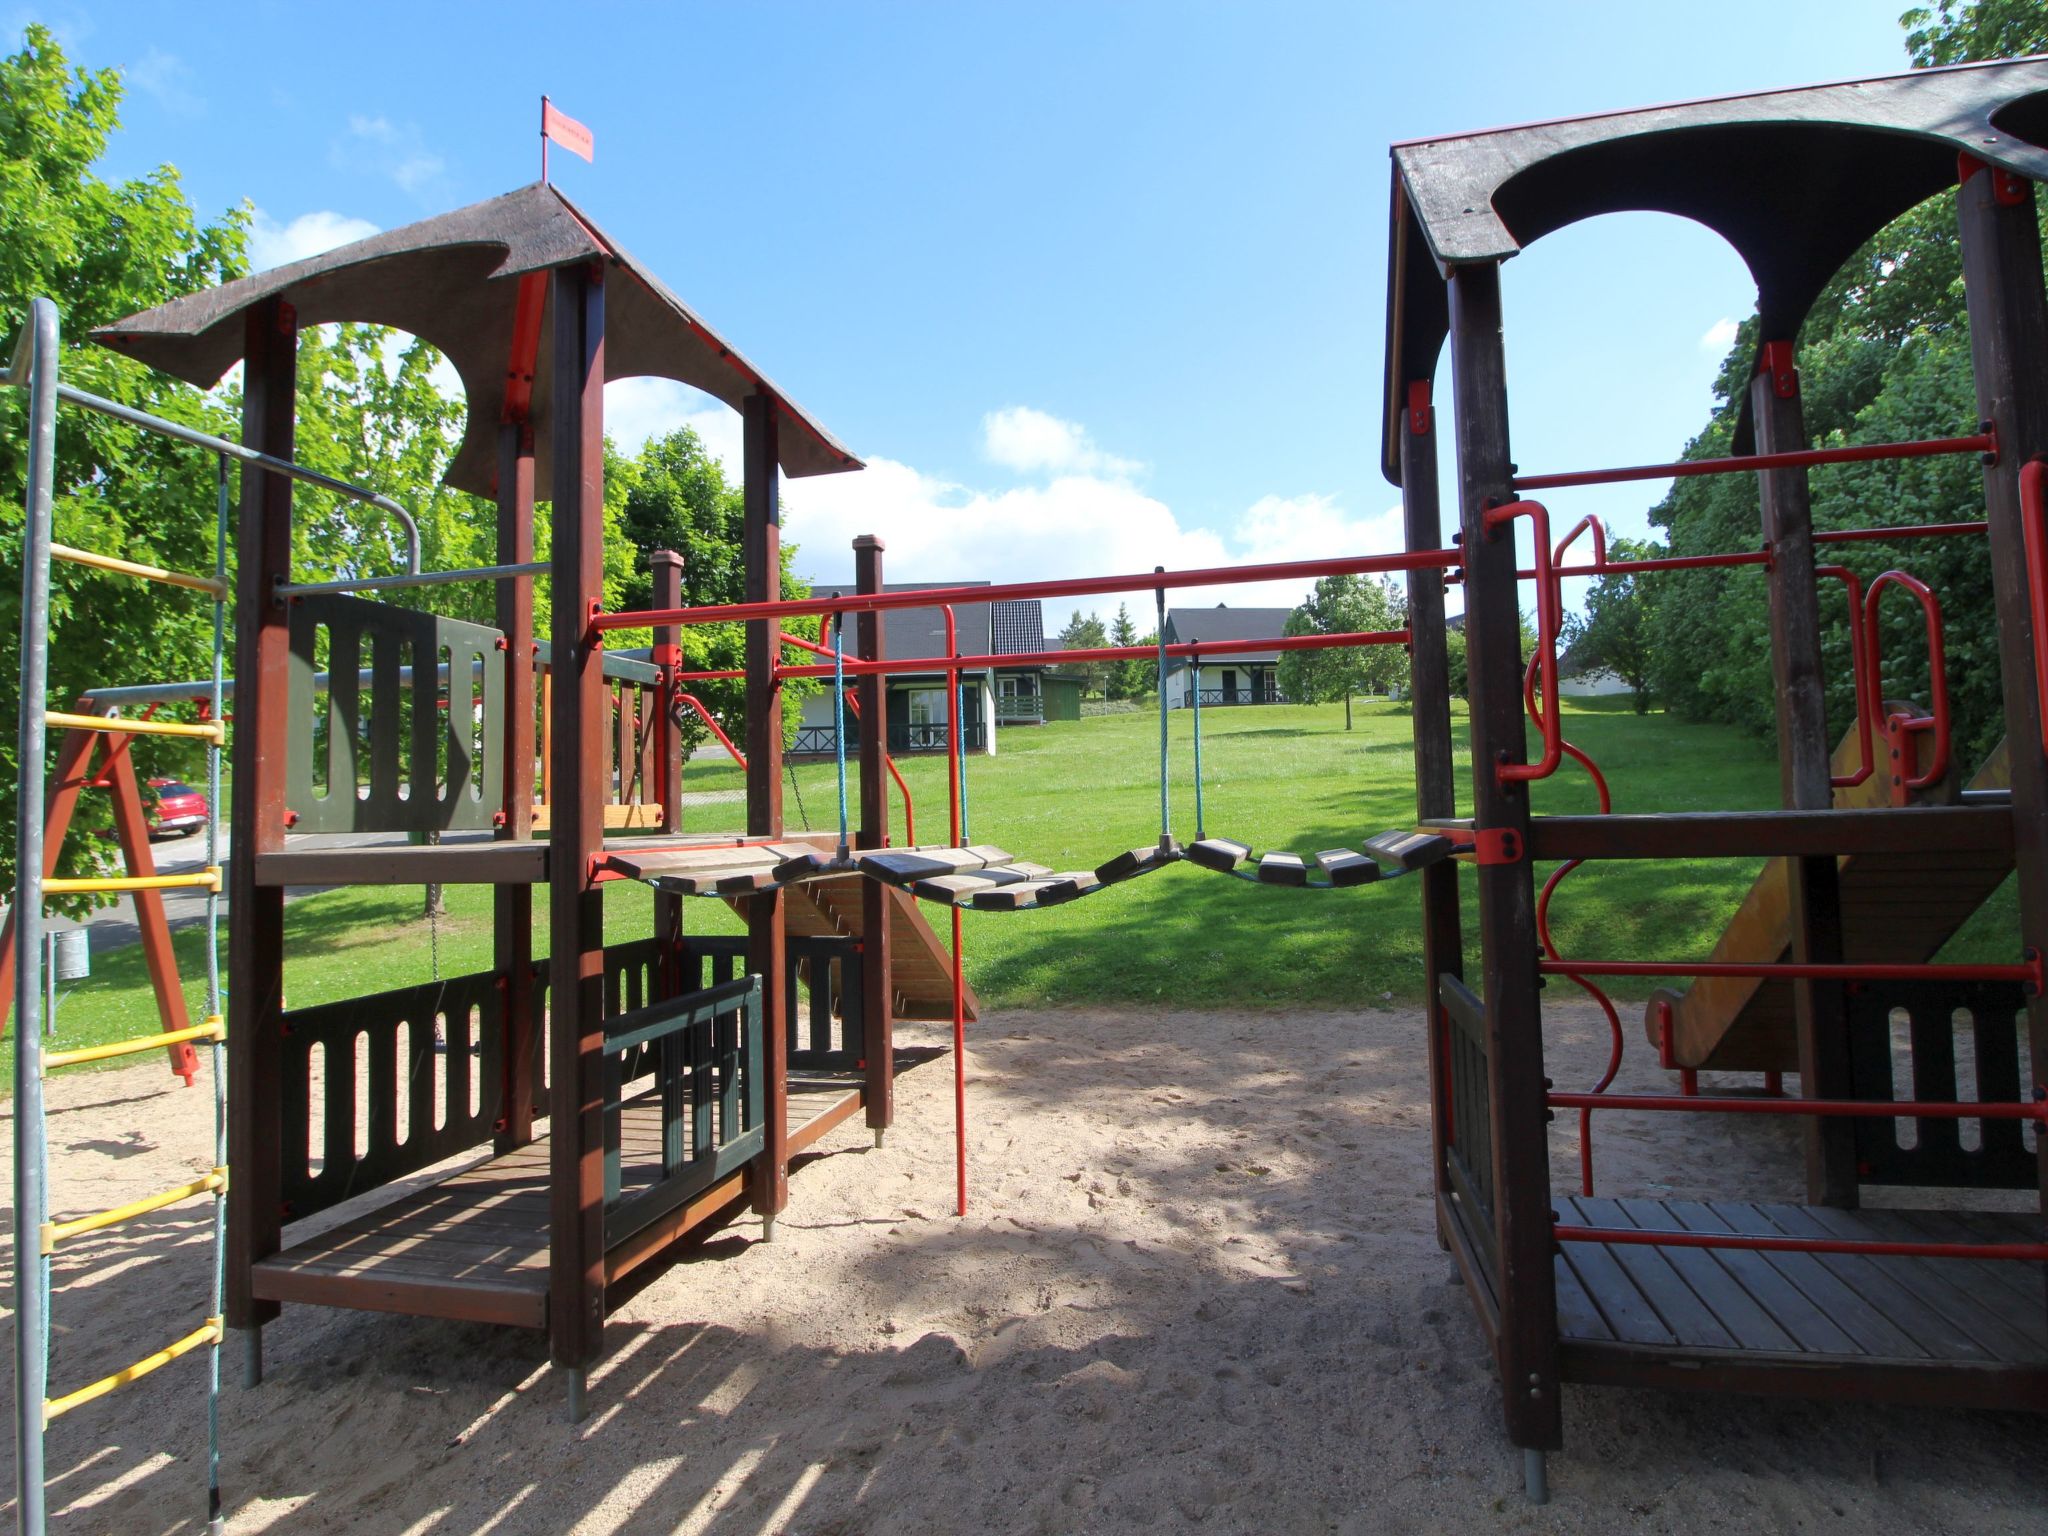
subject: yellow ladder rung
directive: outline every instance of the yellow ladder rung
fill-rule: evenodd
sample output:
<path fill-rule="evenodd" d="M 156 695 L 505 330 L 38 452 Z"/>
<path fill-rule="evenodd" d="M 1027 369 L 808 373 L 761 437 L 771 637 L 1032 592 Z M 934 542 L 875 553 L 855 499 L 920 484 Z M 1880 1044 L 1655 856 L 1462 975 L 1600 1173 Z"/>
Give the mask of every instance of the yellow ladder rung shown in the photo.
<path fill-rule="evenodd" d="M 203 592 L 213 596 L 218 600 L 225 600 L 225 584 L 212 578 L 193 575 L 54 543 L 49 546 L 52 557 L 115 574 L 120 574 Z"/>
<path fill-rule="evenodd" d="M 58 1243 L 86 1232 L 102 1229 L 201 1195 L 226 1190 L 228 1170 L 216 1167 L 212 1172 L 194 1181 L 124 1205 L 65 1221 L 43 1222 L 41 1230 L 41 1252 L 46 1256 L 53 1253 Z"/>
<path fill-rule="evenodd" d="M 183 1042 L 199 1040 L 218 1041 L 225 1038 L 224 1020 L 216 1014 L 199 1025 L 149 1036 L 63 1051 L 45 1051 L 41 1058 L 46 1071 L 81 1063 L 147 1052 Z"/>
<path fill-rule="evenodd" d="M 219 745 L 225 741 L 223 725 L 218 721 L 195 723 L 133 719 L 107 715 L 92 715 L 55 711 L 45 711 L 45 725 L 73 729 L 200 739 Z"/>
<path fill-rule="evenodd" d="M 44 1426 L 71 1409 L 106 1395 L 116 1389 L 150 1374 L 159 1368 L 204 1345 L 217 1344 L 223 1338 L 223 1318 L 214 1315 L 197 1329 L 160 1350 L 127 1367 L 64 1396 L 45 1400 L 43 1412 Z"/>
<path fill-rule="evenodd" d="M 217 892 L 220 888 L 220 869 L 216 866 L 209 866 L 203 870 L 189 873 L 147 876 L 93 877 L 49 877 L 42 882 L 44 895 L 56 895 L 105 892 L 112 893 L 189 888 L 202 888 Z"/>

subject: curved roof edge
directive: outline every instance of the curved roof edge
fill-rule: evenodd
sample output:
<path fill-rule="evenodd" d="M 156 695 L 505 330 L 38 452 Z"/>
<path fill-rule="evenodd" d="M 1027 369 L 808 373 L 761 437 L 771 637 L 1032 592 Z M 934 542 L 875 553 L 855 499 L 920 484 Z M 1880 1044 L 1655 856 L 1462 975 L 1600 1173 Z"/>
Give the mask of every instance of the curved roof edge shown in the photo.
<path fill-rule="evenodd" d="M 1386 395 L 1381 469 L 1399 484 L 1399 425 L 1404 381 L 1432 377 L 1449 321 L 1442 288 L 1454 266 L 1507 259 L 1546 233 L 1587 218 L 1620 211 L 1665 211 L 1703 223 L 1729 241 L 1752 271 L 1767 340 L 1794 336 L 1814 299 L 1852 253 L 1894 218 L 1954 182 L 1961 153 L 2038 181 L 2048 179 L 2048 57 L 2035 57 L 1637 109 L 1397 144 L 1392 149 L 1395 193 L 1390 241 Z"/>
<path fill-rule="evenodd" d="M 301 326 L 340 322 L 384 324 L 423 338 L 445 354 L 462 379 L 467 405 L 466 430 L 445 477 L 451 486 L 487 497 L 496 494 L 497 430 L 504 419 L 522 277 L 586 261 L 607 262 L 605 378 L 663 377 L 697 388 L 737 409 L 747 395 L 762 391 L 776 400 L 784 420 L 779 442 L 781 468 L 791 478 L 860 469 L 862 463 L 550 184 L 537 184 L 166 303 L 96 330 L 91 339 L 200 387 L 211 387 L 242 357 L 244 310 L 274 296 L 293 304 Z M 542 303 L 539 344 L 527 417 L 534 429 L 537 481 L 544 486 L 550 466 L 551 344 Z"/>

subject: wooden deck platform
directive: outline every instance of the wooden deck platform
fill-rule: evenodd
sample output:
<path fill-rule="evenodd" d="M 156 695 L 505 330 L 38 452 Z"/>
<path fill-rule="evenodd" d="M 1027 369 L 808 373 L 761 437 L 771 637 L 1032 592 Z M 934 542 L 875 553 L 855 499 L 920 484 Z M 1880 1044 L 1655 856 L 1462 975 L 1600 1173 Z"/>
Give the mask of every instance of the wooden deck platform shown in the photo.
<path fill-rule="evenodd" d="M 1562 1371 L 1567 1381 L 1880 1399 L 2048 1410 L 2048 1299 L 2042 1263 L 2012 1261 L 1641 1246 L 1573 1241 L 1562 1244 L 1556 1264 Z M 1857 1240 L 1984 1243 L 2039 1242 L 2042 1224 L 2038 1217 L 1939 1211 L 1846 1210 L 1765 1203 L 1559 1198 L 1558 1218 L 1563 1225 Z"/>
<path fill-rule="evenodd" d="M 513 1152 L 487 1159 L 292 1246 L 254 1266 L 254 1291 L 258 1298 L 537 1328 L 546 1327 L 549 1262 L 549 1144 L 545 1136 Z M 789 1082 L 789 1147 L 793 1157 L 864 1107 L 858 1075 L 791 1075 Z M 614 1246 L 606 1259 L 614 1279 L 744 1196 L 745 1173 L 725 1180 L 657 1224 L 659 1231 L 638 1234 Z M 661 1130 L 658 1100 L 628 1103 L 621 1128 L 621 1182 L 626 1195 L 659 1179 Z"/>

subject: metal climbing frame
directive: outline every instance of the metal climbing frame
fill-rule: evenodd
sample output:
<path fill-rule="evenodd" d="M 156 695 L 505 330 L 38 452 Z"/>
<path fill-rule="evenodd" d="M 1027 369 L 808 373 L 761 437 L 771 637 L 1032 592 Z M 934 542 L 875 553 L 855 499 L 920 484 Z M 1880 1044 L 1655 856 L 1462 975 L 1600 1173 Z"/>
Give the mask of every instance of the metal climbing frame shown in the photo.
<path fill-rule="evenodd" d="M 51 300 L 37 298 L 1 381 L 27 390 L 30 404 L 23 573 L 15 891 L 15 1208 L 17 1529 L 26 1536 L 41 1536 L 47 1522 L 44 1439 L 49 1422 L 198 1350 L 207 1354 L 207 1470 L 209 1530 L 219 1532 L 223 1519 L 219 1479 L 219 1348 L 224 1336 L 227 1131 L 223 1004 L 219 959 L 221 923 L 220 826 L 228 582 L 230 460 L 301 480 L 391 512 L 406 529 L 408 570 L 418 580 L 418 533 L 410 514 L 388 497 L 65 385 L 59 379 L 60 316 Z M 45 899 L 64 894 L 110 894 L 184 887 L 206 890 L 206 1015 L 197 1026 L 65 1051 L 44 1051 L 39 972 Z M 43 1079 L 52 1070 L 204 1041 L 209 1049 L 214 1106 L 214 1145 L 210 1171 L 197 1179 L 119 1206 L 60 1221 L 50 1220 Z M 207 765 L 206 868 L 193 874 L 67 878 L 45 877 L 45 747 L 49 728 L 195 739 L 205 744 Z M 202 593 L 213 600 L 213 636 L 206 719 L 194 724 L 51 711 L 48 704 L 50 566 L 59 559 L 105 573 Z M 204 1322 L 120 1370 L 58 1395 L 49 1395 L 51 1259 L 61 1243 L 199 1197 L 212 1200 L 213 1255 Z M 57 404 L 62 400 L 211 452 L 217 459 L 215 570 L 204 577 L 56 544 L 51 537 Z M 496 576 L 496 571 L 437 573 L 429 580 Z"/>

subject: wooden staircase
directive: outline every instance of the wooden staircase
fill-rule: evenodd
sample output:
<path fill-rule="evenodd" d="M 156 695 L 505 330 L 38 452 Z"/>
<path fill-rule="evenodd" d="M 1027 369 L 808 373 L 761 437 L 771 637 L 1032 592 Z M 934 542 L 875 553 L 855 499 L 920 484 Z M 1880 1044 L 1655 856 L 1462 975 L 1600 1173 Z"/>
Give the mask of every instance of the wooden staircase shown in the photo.
<path fill-rule="evenodd" d="M 2013 871 L 2011 852 L 1936 852 L 1849 855 L 1838 860 L 1845 961 L 1921 963 L 1930 961 Z M 1644 1019 L 1651 1044 L 1660 1043 L 1660 1002 L 1672 1007 L 1671 1066 L 1682 1068 L 1745 1071 L 1797 1071 L 1797 1041 L 1791 984 L 1757 977 L 1706 977 L 1684 990 L 1663 988 L 1652 994 Z M 1786 860 L 1773 859 L 1766 865 L 1711 954 L 1715 962 L 1776 963 L 1790 960 L 1790 877 Z M 1888 804 L 1888 776 L 1881 768 L 1861 785 L 1834 791 L 1836 810 Z M 2006 744 L 2000 743 L 1967 786 L 1973 791 L 2009 787 Z M 1858 759 L 1854 730 L 1834 752 L 1834 772 L 1843 776 Z M 1953 800 L 1953 779 L 1924 792 L 1927 804 Z"/>

